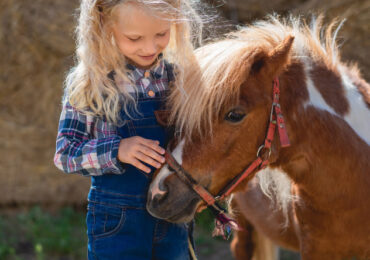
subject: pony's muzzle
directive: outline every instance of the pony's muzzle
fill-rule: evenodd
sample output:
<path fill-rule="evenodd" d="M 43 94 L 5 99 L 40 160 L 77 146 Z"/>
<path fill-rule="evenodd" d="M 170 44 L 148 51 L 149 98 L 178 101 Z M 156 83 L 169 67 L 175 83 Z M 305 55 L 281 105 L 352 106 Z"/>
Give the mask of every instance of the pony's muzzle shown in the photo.
<path fill-rule="evenodd" d="M 191 189 L 178 178 L 175 174 L 172 174 L 156 183 L 158 186 L 152 185 L 148 192 L 147 203 L 146 207 L 149 213 L 155 217 L 169 221 L 178 223 L 181 222 L 187 222 L 193 219 L 198 204 L 200 200 L 199 196 Z"/>

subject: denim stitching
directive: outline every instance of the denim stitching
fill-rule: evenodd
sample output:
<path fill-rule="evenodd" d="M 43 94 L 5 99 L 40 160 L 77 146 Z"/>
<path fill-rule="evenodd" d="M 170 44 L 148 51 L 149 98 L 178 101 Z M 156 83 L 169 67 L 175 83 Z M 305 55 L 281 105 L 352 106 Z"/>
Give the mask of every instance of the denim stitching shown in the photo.
<path fill-rule="evenodd" d="M 103 231 L 105 234 L 106 230 L 106 224 L 108 220 L 108 215 L 109 214 L 105 213 L 105 218 L 103 227 Z"/>
<path fill-rule="evenodd" d="M 159 237 L 158 241 L 159 241 L 163 240 L 166 235 L 167 235 L 169 224 L 163 221 L 162 221 L 164 224 L 163 232 L 161 236 L 162 237 Z"/>
<path fill-rule="evenodd" d="M 92 243 L 92 253 L 95 260 L 98 260 L 98 258 L 96 254 L 95 245 L 95 238 L 94 237 L 90 238 L 93 240 Z"/>
<path fill-rule="evenodd" d="M 92 251 L 93 257 L 96 259 L 94 260 L 98 260 L 96 253 L 95 246 L 96 248 L 95 243 L 94 229 L 93 227 L 94 227 L 96 222 L 95 219 L 95 208 L 93 205 L 92 209 L 93 223 L 93 225 L 91 229 L 92 233 L 91 240 L 92 238 Z"/>
<path fill-rule="evenodd" d="M 159 241 L 163 240 L 167 233 L 168 229 L 168 223 L 167 223 L 163 221 L 162 222 L 163 223 L 166 225 L 161 225 L 165 227 L 160 231 L 164 231 L 159 234 L 161 235 L 157 237 L 156 234 L 156 233 L 155 231 L 154 238 L 154 242 L 161 242 Z M 160 219 L 157 223 L 161 222 L 161 220 Z"/>
<path fill-rule="evenodd" d="M 157 242 L 156 237 L 156 236 L 158 225 L 159 220 L 156 220 L 156 223 L 154 229 L 153 236 L 153 240 L 152 238 L 153 243 L 152 244 L 156 242 Z M 154 250 L 154 245 L 153 248 Z"/>
<path fill-rule="evenodd" d="M 137 135 L 136 132 L 135 128 L 131 119 L 128 123 L 128 128 L 130 136 L 135 136 Z"/>
<path fill-rule="evenodd" d="M 91 189 L 95 190 L 99 192 L 104 193 L 115 195 L 117 195 L 123 197 L 131 197 L 144 198 L 147 196 L 143 195 L 133 195 L 125 194 L 117 193 L 109 191 L 102 190 L 97 188 L 92 187 Z"/>
<path fill-rule="evenodd" d="M 125 211 L 126 210 L 122 210 L 120 220 L 116 227 L 110 231 L 109 232 L 98 235 L 94 235 L 95 239 L 105 238 L 117 234 L 124 224 L 125 220 L 126 220 Z"/>
<path fill-rule="evenodd" d="M 95 215 L 95 206 L 93 206 L 92 209 L 93 223 L 93 228 L 96 224 Z M 92 227 L 92 236 L 94 236 L 94 230 Z"/>
<path fill-rule="evenodd" d="M 143 210 L 141 209 L 146 209 L 146 207 L 141 207 L 127 206 L 123 206 L 115 204 L 111 204 L 103 202 L 97 201 L 90 201 L 90 202 L 101 205 L 109 206 L 111 207 L 123 209 L 123 210 L 128 209 L 138 209 Z"/>

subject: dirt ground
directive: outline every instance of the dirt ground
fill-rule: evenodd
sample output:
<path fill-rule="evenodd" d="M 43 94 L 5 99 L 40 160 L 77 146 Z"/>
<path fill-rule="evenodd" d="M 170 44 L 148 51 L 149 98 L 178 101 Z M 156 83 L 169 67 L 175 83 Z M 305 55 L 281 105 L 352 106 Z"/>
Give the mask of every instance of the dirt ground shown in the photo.
<path fill-rule="evenodd" d="M 218 241 L 211 245 L 203 245 L 197 246 L 196 251 L 198 259 L 199 260 L 233 260 L 234 258 L 232 257 L 228 243 L 218 242 Z"/>

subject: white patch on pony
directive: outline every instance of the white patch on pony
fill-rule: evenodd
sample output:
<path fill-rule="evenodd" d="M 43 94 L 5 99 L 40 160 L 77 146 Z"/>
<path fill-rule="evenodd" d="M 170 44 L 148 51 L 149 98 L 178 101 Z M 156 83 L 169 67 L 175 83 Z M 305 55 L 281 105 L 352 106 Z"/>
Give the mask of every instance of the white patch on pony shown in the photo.
<path fill-rule="evenodd" d="M 361 138 L 368 144 L 370 144 L 370 120 L 364 120 L 369 117 L 369 110 L 366 105 L 361 94 L 358 91 L 356 87 L 341 67 L 338 68 L 340 72 L 344 88 L 345 95 L 350 105 L 350 109 L 348 113 L 343 117 L 335 112 L 325 101 L 320 93 L 316 88 L 312 80 L 309 75 L 310 67 L 309 63 L 305 63 L 305 67 L 306 83 L 309 94 L 309 99 L 304 105 L 305 109 L 309 106 L 313 106 L 319 109 L 324 110 L 338 117 L 343 118 L 352 128 L 357 134 Z"/>
<path fill-rule="evenodd" d="M 309 62 L 304 62 L 304 66 L 306 81 L 307 89 L 309 93 L 309 97 L 308 101 L 303 105 L 306 110 L 308 106 L 314 106 L 314 107 L 322 110 L 327 111 L 332 114 L 338 116 L 338 114 L 326 103 L 321 94 L 317 89 L 309 75 L 310 75 L 311 66 L 307 63 Z"/>
<path fill-rule="evenodd" d="M 291 194 L 291 180 L 285 172 L 280 169 L 274 169 L 267 167 L 259 172 L 256 176 L 260 187 L 262 191 L 266 196 L 270 198 L 274 205 L 277 210 L 281 210 L 285 218 L 284 222 L 283 227 L 287 227 L 289 223 L 288 213 L 289 205 L 293 202 L 298 200 L 298 198 Z"/>
<path fill-rule="evenodd" d="M 157 194 L 162 195 L 163 195 L 167 192 L 160 189 L 160 185 L 161 181 L 165 179 L 171 174 L 174 174 L 169 169 L 167 164 L 162 167 L 160 171 L 150 186 L 150 190 L 152 195 L 152 200 Z M 182 160 L 183 148 L 185 142 L 184 138 L 176 147 L 172 153 L 173 156 L 180 165 L 182 164 Z"/>
<path fill-rule="evenodd" d="M 370 112 L 366 105 L 362 96 L 358 91 L 356 87 L 344 71 L 340 68 L 341 75 L 346 97 L 349 102 L 350 106 L 349 112 L 345 115 L 344 119 L 352 128 L 357 134 L 361 138 L 370 146 Z"/>

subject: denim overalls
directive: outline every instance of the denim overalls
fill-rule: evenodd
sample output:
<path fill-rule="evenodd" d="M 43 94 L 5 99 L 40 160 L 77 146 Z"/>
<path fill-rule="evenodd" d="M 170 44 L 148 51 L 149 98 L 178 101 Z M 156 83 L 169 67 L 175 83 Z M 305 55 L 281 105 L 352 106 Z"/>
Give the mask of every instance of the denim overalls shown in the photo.
<path fill-rule="evenodd" d="M 124 164 L 125 171 L 122 175 L 106 174 L 102 176 L 92 176 L 92 183 L 88 198 L 87 226 L 88 230 L 88 259 L 131 260 L 186 260 L 190 259 L 188 249 L 188 224 L 175 224 L 154 218 L 146 211 L 146 196 L 154 169 L 148 174 L 128 164 Z M 166 137 L 166 129 L 159 125 L 153 111 L 160 109 L 169 90 L 156 93 L 154 97 L 145 97 L 140 92 L 137 101 L 137 107 L 140 114 L 132 110 L 130 119 L 122 110 L 122 117 L 127 123 L 118 129 L 119 135 L 123 138 L 138 136 L 159 141 L 161 147 L 165 147 Z"/>

